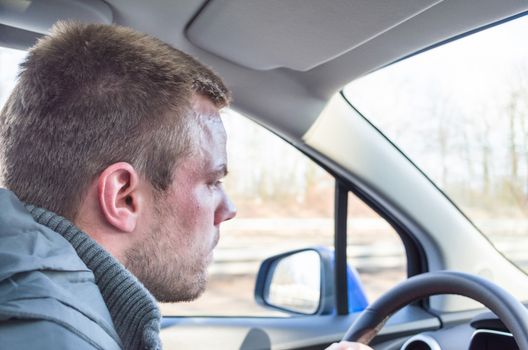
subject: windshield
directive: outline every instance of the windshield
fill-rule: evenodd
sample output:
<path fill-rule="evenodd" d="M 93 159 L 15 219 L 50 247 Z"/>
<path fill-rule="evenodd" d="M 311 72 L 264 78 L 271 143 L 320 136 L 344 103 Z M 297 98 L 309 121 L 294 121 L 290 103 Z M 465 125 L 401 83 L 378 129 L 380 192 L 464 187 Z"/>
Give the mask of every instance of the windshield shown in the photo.
<path fill-rule="evenodd" d="M 528 246 L 528 47 L 525 43 L 528 36 L 528 16 L 524 16 L 441 46 L 396 63 L 349 84 L 343 93 L 353 106 L 392 140 L 460 208 L 506 257 L 528 273 L 528 262 L 525 251 Z"/>

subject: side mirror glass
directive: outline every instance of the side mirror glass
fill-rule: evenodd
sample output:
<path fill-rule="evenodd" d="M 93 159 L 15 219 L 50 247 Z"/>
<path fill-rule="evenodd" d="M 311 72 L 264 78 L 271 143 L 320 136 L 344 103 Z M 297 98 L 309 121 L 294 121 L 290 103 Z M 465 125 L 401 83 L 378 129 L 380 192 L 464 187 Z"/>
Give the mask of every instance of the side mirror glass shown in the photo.
<path fill-rule="evenodd" d="M 335 289 L 335 262 L 334 251 L 326 247 L 317 246 L 284 253 L 268 258 L 262 262 L 257 277 L 255 288 L 255 299 L 258 304 L 266 308 L 297 314 L 310 315 L 328 315 L 337 313 Z M 368 302 L 362 285 L 356 270 L 349 264 L 347 270 L 348 308 L 351 313 L 361 311 L 366 308 Z"/>
<path fill-rule="evenodd" d="M 306 250 L 285 256 L 281 259 L 277 259 L 270 267 L 270 272 L 266 283 L 267 289 L 264 294 L 264 300 L 267 304 L 291 311 L 304 314 L 314 314 L 319 308 L 321 296 L 321 259 L 318 253 L 313 250 Z"/>

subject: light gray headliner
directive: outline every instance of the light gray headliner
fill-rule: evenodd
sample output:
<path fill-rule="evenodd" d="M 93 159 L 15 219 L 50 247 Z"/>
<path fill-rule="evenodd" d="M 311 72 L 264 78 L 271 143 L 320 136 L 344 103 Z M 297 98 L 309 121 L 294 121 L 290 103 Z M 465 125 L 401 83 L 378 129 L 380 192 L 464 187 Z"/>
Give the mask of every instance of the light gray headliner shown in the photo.
<path fill-rule="evenodd" d="M 307 131 L 319 114 L 329 98 L 348 82 L 380 67 L 411 53 L 470 30 L 527 10 L 528 0 L 445 0 L 424 12 L 352 50 L 307 72 L 294 71 L 282 68 L 265 71 L 254 70 L 240 66 L 201 49 L 190 42 L 185 35 L 185 27 L 200 10 L 203 4 L 199 1 L 156 1 L 155 5 L 139 0 L 108 0 L 114 11 L 114 22 L 121 24 L 131 26 L 154 35 L 195 56 L 212 67 L 223 77 L 233 92 L 234 100 L 234 107 L 295 142 Z M 332 21 L 332 17 L 326 18 L 320 17 L 320 28 L 325 28 L 324 21 Z M 237 53 L 238 47 L 234 46 L 229 49 Z M 223 44 L 229 47 L 231 41 L 227 40 Z"/>
<path fill-rule="evenodd" d="M 148 2 L 141 0 L 106 0 L 112 10 L 114 23 L 129 26 L 153 35 L 191 54 L 212 67 L 223 77 L 233 92 L 234 100 L 233 106 L 293 142 L 302 142 L 301 138 L 317 117 L 330 97 L 350 81 L 416 51 L 470 30 L 528 10 L 528 0 L 445 0 L 394 27 L 394 21 L 385 22 L 386 30 L 359 46 L 306 72 L 282 68 L 267 70 L 254 70 L 234 63 L 202 49 L 191 43 L 186 36 L 186 28 L 205 6 L 206 2 L 202 0 L 157 0 Z M 330 11 L 319 15 L 319 30 L 329 29 L 333 19 Z M 227 50 L 236 54 L 242 49 L 227 37 L 223 44 Z M 298 1 L 283 1 L 293 7 L 291 14 L 298 6 Z M 92 4 L 94 0 L 75 0 L 83 6 Z M 368 2 L 374 7 L 380 6 L 378 1 Z M 385 23 L 378 23 L 375 28 L 383 28 Z M 64 0 L 46 0 L 52 2 L 68 2 Z M 361 15 L 351 13 L 350 18 Z M 290 59 L 296 55 L 286 53 Z M 328 0 L 336 3 L 342 0 Z M 263 28 L 255 28 L 254 33 Z M 411 4 L 417 0 L 408 0 Z M 287 50 L 287 46 L 280 49 Z"/>
<path fill-rule="evenodd" d="M 287 68 L 298 71 L 306 71 L 343 54 L 424 11 L 442 0 L 326 0 L 276 0 L 258 1 L 236 0 L 215 0 L 209 2 L 188 26 L 187 36 L 191 42 L 201 48 L 242 66 L 258 70 L 269 70 L 279 68 Z M 331 22 L 324 18 L 332 18 Z M 238 50 L 232 50 L 233 45 Z"/>
<path fill-rule="evenodd" d="M 113 22 L 112 11 L 104 2 L 100 1 L 70 0 L 48 0 L 42 1 L 20 0 L 0 0 L 0 23 L 6 25 L 16 28 L 39 33 L 45 33 L 57 20 L 66 18 L 78 21 L 101 23 L 109 24 Z"/>

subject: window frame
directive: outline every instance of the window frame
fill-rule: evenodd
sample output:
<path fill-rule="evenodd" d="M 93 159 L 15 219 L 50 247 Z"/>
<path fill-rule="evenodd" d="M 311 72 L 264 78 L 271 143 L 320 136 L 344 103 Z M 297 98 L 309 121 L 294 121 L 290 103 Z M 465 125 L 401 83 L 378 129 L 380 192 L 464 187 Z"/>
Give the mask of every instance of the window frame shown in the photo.
<path fill-rule="evenodd" d="M 368 185 L 365 181 L 344 170 L 340 166 L 306 144 L 293 143 L 285 137 L 255 120 L 250 118 L 260 126 L 286 142 L 313 161 L 335 178 L 334 207 L 334 240 L 335 258 L 334 262 L 335 276 L 335 305 L 338 315 L 349 315 L 348 306 L 348 286 L 346 280 L 346 269 L 347 257 L 346 253 L 347 233 L 347 226 L 348 192 L 352 193 L 360 200 L 369 207 L 392 227 L 400 238 L 404 247 L 407 266 L 407 278 L 429 271 L 425 250 L 417 238 L 424 230 L 416 223 Z M 425 300 L 411 304 L 421 307 L 427 307 L 429 301 Z M 340 91 L 339 95 L 353 108 Z"/>
<path fill-rule="evenodd" d="M 336 163 L 304 143 L 293 142 L 286 137 L 256 120 L 247 116 L 238 110 L 233 109 L 238 113 L 287 143 L 308 158 L 334 178 L 335 183 L 334 200 L 334 248 L 335 252 L 334 267 L 335 305 L 338 315 L 350 315 L 348 308 L 348 288 L 346 274 L 347 255 L 346 254 L 347 238 L 348 192 L 352 193 L 390 225 L 398 235 L 402 242 L 404 248 L 407 268 L 407 278 L 429 271 L 428 266 L 426 252 L 416 236 L 420 236 L 424 229 L 407 216 L 398 208 L 377 192 L 366 182 L 343 169 Z M 428 305 L 428 299 L 411 304 L 425 309 Z M 351 108 L 355 110 L 340 90 L 339 94 Z M 360 114 L 373 128 L 378 129 Z"/>

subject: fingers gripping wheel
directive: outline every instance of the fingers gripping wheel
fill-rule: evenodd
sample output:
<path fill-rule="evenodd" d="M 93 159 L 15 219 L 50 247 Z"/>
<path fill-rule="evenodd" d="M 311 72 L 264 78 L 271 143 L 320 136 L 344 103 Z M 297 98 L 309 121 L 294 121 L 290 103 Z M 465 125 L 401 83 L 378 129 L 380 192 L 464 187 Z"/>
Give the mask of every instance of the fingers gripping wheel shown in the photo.
<path fill-rule="evenodd" d="M 439 272 L 427 273 L 412 277 L 398 285 L 385 294 L 363 311 L 348 330 L 343 339 L 347 341 L 354 341 L 367 344 L 376 336 L 388 318 L 405 305 L 432 295 L 445 294 L 453 294 L 468 297 L 482 303 L 497 315 L 510 330 L 521 350 L 528 350 L 528 309 L 502 288 L 491 282 L 480 277 L 460 272 L 441 271 Z"/>

